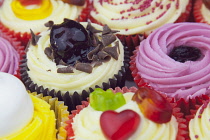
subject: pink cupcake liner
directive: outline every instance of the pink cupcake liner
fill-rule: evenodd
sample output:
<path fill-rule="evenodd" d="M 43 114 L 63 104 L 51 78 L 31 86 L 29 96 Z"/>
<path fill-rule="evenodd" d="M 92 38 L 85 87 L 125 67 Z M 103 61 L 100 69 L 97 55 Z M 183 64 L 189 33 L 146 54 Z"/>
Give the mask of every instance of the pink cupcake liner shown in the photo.
<path fill-rule="evenodd" d="M 173 116 L 175 116 L 177 120 L 178 124 L 178 131 L 177 135 L 176 140 L 186 140 L 186 139 L 188 136 L 189 135 L 187 129 L 187 122 L 185 118 L 184 117 L 183 113 L 180 112 L 180 108 L 178 107 L 176 103 L 172 102 L 172 100 L 171 98 L 167 98 L 168 102 L 169 101 L 173 108 Z M 69 115 L 69 120 L 66 122 L 67 124 L 66 128 L 67 132 L 67 136 L 68 136 L 67 140 L 74 140 L 74 138 L 71 138 L 74 136 L 74 132 L 72 128 L 73 119 L 81 110 L 89 105 L 90 104 L 86 101 L 85 101 L 81 103 L 83 104 L 82 105 L 78 105 L 76 110 L 71 111 L 71 115 Z M 117 87 L 114 89 L 109 88 L 115 93 L 120 92 L 124 93 L 129 92 L 136 92 L 138 89 L 135 87 L 129 87 L 131 88 L 126 87 L 120 88 L 121 87 Z"/>
<path fill-rule="evenodd" d="M 21 59 L 22 61 L 24 54 L 25 56 L 25 52 L 24 48 L 25 50 L 24 46 L 22 46 L 20 41 L 18 41 L 18 39 L 12 36 L 8 33 L 6 33 L 2 31 L 0 31 L 0 37 L 4 38 L 5 39 L 11 43 L 11 44 L 17 52 L 19 56 L 19 65 L 17 71 L 16 69 L 16 74 L 13 75 L 20 79 L 20 67 L 19 67 L 21 64 Z"/>

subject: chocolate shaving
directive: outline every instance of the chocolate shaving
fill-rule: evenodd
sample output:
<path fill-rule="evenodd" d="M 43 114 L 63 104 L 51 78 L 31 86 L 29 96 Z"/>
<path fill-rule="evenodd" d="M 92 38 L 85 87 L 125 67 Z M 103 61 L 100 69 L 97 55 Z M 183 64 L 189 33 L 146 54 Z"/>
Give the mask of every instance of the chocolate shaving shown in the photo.
<path fill-rule="evenodd" d="M 108 27 L 109 26 L 105 24 L 103 27 L 102 35 L 105 35 L 106 34 L 119 32 L 120 31 L 114 30 L 112 30 Z"/>
<path fill-rule="evenodd" d="M 46 25 L 44 26 L 51 28 L 54 24 L 54 22 L 53 21 L 49 21 L 43 25 Z"/>
<path fill-rule="evenodd" d="M 68 67 L 59 68 L 57 69 L 57 73 L 73 73 L 73 69 L 72 66 L 66 66 Z"/>
<path fill-rule="evenodd" d="M 102 63 L 101 61 L 95 61 L 91 63 L 93 67 L 99 66 L 103 64 Z"/>
<path fill-rule="evenodd" d="M 61 65 L 67 66 L 67 62 L 66 64 L 61 58 L 58 64 Z"/>
<path fill-rule="evenodd" d="M 93 55 L 97 54 L 97 53 L 100 49 L 100 43 L 98 46 L 87 54 L 87 58 L 90 60 L 93 60 Z"/>
<path fill-rule="evenodd" d="M 110 60 L 111 58 L 111 56 L 105 52 L 103 51 L 99 51 L 97 55 L 98 55 L 98 58 L 104 62 L 106 62 Z"/>
<path fill-rule="evenodd" d="M 85 0 L 67 0 L 63 1 L 73 5 L 82 6 L 85 4 Z"/>
<path fill-rule="evenodd" d="M 119 57 L 118 50 L 118 46 L 116 45 L 113 47 L 107 47 L 103 49 L 103 51 L 110 55 L 112 57 L 116 60 L 118 60 L 118 55 Z"/>
<path fill-rule="evenodd" d="M 91 65 L 92 64 L 86 63 L 77 63 L 75 66 L 76 69 L 80 71 L 82 71 L 88 73 L 92 73 L 92 69 L 93 69 Z"/>
<path fill-rule="evenodd" d="M 51 48 L 50 47 L 46 47 L 48 48 L 45 48 L 44 52 L 47 56 L 49 59 L 53 60 L 54 58 L 53 52 Z"/>
<path fill-rule="evenodd" d="M 31 33 L 31 41 L 32 45 L 35 45 L 33 46 L 37 45 L 37 43 L 39 39 L 41 36 L 39 35 L 35 35 L 33 31 L 30 29 Z"/>
<path fill-rule="evenodd" d="M 99 33 L 103 31 L 99 30 L 98 30 L 92 26 L 90 22 L 88 22 L 86 29 L 92 33 Z"/>
<path fill-rule="evenodd" d="M 109 45 L 116 40 L 116 36 L 113 34 L 112 33 L 108 34 L 102 35 L 102 42 L 104 46 L 108 46 Z"/>
<path fill-rule="evenodd" d="M 99 59 L 97 55 L 93 55 L 92 59 L 94 60 L 92 61 L 99 61 Z"/>

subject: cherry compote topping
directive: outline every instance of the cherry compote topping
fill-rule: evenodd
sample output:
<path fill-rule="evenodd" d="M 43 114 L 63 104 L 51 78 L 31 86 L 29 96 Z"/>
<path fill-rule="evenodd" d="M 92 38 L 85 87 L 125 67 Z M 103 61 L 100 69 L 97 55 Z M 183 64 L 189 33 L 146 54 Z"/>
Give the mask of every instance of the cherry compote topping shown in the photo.
<path fill-rule="evenodd" d="M 53 49 L 54 55 L 56 60 L 62 60 L 66 63 L 73 66 L 78 61 L 84 63 L 90 63 L 90 60 L 88 60 L 87 55 L 89 52 L 95 48 L 91 45 L 88 32 L 86 30 L 82 25 L 75 21 L 66 19 L 62 24 L 57 25 L 53 25 L 50 34 L 50 38 L 51 48 Z M 58 64 L 58 62 L 55 63 Z"/>
<path fill-rule="evenodd" d="M 169 53 L 169 57 L 170 57 L 176 61 L 184 63 L 184 62 L 189 61 L 194 61 L 198 60 L 201 56 L 201 52 L 200 49 L 196 48 L 197 47 L 181 46 L 177 46 L 179 47 L 174 47 L 172 51 Z"/>

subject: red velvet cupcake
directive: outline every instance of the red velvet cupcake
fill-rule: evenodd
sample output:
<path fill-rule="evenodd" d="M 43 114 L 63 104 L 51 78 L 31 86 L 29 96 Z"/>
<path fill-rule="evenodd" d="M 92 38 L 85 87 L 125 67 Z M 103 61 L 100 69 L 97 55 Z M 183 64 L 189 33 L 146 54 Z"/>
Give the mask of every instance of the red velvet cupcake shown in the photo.
<path fill-rule="evenodd" d="M 89 102 L 83 102 L 83 105 L 77 106 L 77 110 L 73 111 L 69 117 L 68 126 L 66 127 L 68 138 L 68 140 L 73 140 L 82 139 L 91 140 L 97 137 L 99 139 L 116 139 L 129 139 L 134 140 L 145 139 L 149 140 L 153 139 L 168 140 L 184 140 L 187 135 L 187 130 L 186 121 L 183 117 L 183 114 L 179 112 L 179 107 L 178 109 L 174 103 L 170 104 L 169 101 L 157 92 L 147 87 L 137 89 L 133 87 L 129 89 L 126 87 L 121 88 L 123 89 L 117 88 L 114 90 L 108 89 L 110 90 L 104 91 L 101 89 L 97 89 L 90 94 Z M 165 126 L 165 129 L 160 129 Z"/>
<path fill-rule="evenodd" d="M 42 26 L 50 20 L 57 24 L 58 23 L 62 22 L 64 18 L 68 18 L 74 20 L 78 20 L 79 15 L 80 17 L 80 21 L 86 21 L 87 19 L 87 12 L 88 14 L 87 8 L 87 4 L 84 0 L 76 1 L 73 0 L 66 3 L 65 0 L 35 0 L 31 1 L 25 0 L 5 0 L 1 6 L 0 9 L 0 17 L 1 21 L 0 24 L 0 28 L 1 30 L 10 34 L 20 40 L 24 46 L 26 46 L 30 37 L 30 28 L 36 34 L 40 33 L 42 31 L 48 29 Z"/>

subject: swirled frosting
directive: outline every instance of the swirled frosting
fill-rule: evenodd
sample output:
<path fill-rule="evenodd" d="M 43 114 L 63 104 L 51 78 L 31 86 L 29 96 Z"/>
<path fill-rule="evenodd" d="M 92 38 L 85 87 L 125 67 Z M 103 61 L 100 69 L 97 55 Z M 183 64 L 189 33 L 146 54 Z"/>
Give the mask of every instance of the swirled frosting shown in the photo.
<path fill-rule="evenodd" d="M 57 24 L 62 22 L 64 18 L 74 19 L 73 20 L 77 19 L 81 12 L 83 8 L 83 6 L 78 6 L 67 4 L 60 0 L 56 1 L 57 0 L 50 0 L 48 7 L 36 9 L 37 7 L 38 6 L 34 6 L 32 9 L 35 11 L 31 11 L 32 15 L 28 15 L 27 8 L 24 9 L 26 10 L 19 10 L 20 7 L 15 7 L 19 5 L 13 3 L 13 7 L 12 9 L 11 4 L 13 0 L 5 0 L 3 4 L 0 9 L 0 18 L 2 23 L 7 27 L 12 30 L 17 31 L 23 33 L 23 32 L 27 32 L 29 33 L 31 28 L 35 33 L 36 33 L 40 32 L 48 29 L 42 25 L 44 24 L 51 20 L 55 23 Z M 22 19 L 22 17 L 26 18 L 27 17 L 31 18 L 28 20 Z M 44 16 L 42 15 L 49 15 L 44 18 L 40 18 Z M 47 1 L 43 0 L 45 4 Z M 17 13 L 19 16 L 18 18 L 16 15 Z"/>
<path fill-rule="evenodd" d="M 103 24 L 107 24 L 111 29 L 115 29 L 120 31 L 119 34 L 128 35 L 140 33 L 144 34 L 142 33 L 148 34 L 155 29 L 167 23 L 174 23 L 180 16 L 180 15 L 186 11 L 186 8 L 189 2 L 189 0 L 154 0 L 119 0 L 94 0 L 93 3 L 93 9 L 91 12 L 91 16 L 99 22 Z"/>
<path fill-rule="evenodd" d="M 208 23 L 209 25 L 210 23 L 210 11 L 207 7 L 207 5 L 206 7 L 204 3 L 203 3 L 200 10 L 201 10 L 201 13 L 204 19 L 204 21 Z"/>
<path fill-rule="evenodd" d="M 190 139 L 193 140 L 208 140 L 210 136 L 209 132 L 210 128 L 209 120 L 210 112 L 210 104 L 208 104 L 207 107 L 203 108 L 203 107 L 204 106 L 200 107 L 195 116 L 194 119 L 190 120 L 189 127 Z M 202 110 L 202 114 L 201 112 Z"/>
<path fill-rule="evenodd" d="M 0 95 L 0 112 L 1 110 L 0 117 L 0 139 L 3 140 L 45 140 L 47 139 L 52 140 L 56 140 L 55 118 L 55 114 L 53 110 L 50 110 L 50 106 L 47 102 L 32 95 L 30 97 L 25 87 L 19 79 L 12 75 L 7 73 L 0 72 L 0 90 L 1 88 Z"/>
<path fill-rule="evenodd" d="M 73 94 L 76 90 L 78 93 L 83 91 L 81 90 L 86 90 L 88 91 L 90 87 L 94 88 L 96 84 L 97 85 L 102 86 L 103 81 L 104 82 L 108 82 L 109 78 L 114 78 L 114 75 L 117 74 L 123 64 L 124 58 L 124 52 L 123 47 L 121 43 L 119 43 L 119 51 L 120 53 L 118 57 L 118 60 L 111 58 L 110 61 L 103 63 L 99 66 L 93 68 L 92 73 L 88 73 L 84 72 L 74 69 L 73 73 L 57 73 L 57 70 L 59 66 L 55 62 L 48 58 L 44 51 L 45 49 L 46 48 L 50 46 L 50 30 L 43 32 L 40 34 L 41 36 L 35 46 L 31 44 L 28 49 L 27 56 L 27 64 L 29 69 L 28 74 L 32 81 L 38 85 L 48 89 L 51 90 L 55 89 L 55 91 L 61 91 L 61 93 L 65 93 L 65 92 L 69 91 L 70 94 Z M 101 30 L 102 30 L 102 26 L 100 26 L 96 24 L 92 24 L 96 29 Z M 115 46 L 115 42 L 114 42 L 108 46 L 111 47 Z M 88 23 L 80 23 L 86 28 L 87 24 Z"/>
<path fill-rule="evenodd" d="M 136 66 L 138 70 L 138 74 L 142 77 L 143 80 L 155 89 L 168 95 L 168 96 L 178 98 L 176 99 L 185 98 L 185 99 L 205 94 L 210 94 L 210 87 L 209 89 L 210 82 L 210 47 L 210 35 L 209 33 L 210 29 L 209 25 L 204 24 L 200 23 L 177 23 L 173 24 L 168 24 L 163 26 L 155 31 L 145 40 L 141 43 L 137 51 L 136 62 Z M 198 60 L 194 61 L 187 61 L 183 63 L 174 60 L 168 55 L 173 48 L 181 45 L 185 46 L 189 46 L 197 48 L 201 51 L 201 56 Z"/>
<path fill-rule="evenodd" d="M 18 53 L 15 49 L 11 44 L 10 42 L 5 39 L 1 37 L 0 38 L 0 71 L 3 72 L 9 73 L 14 75 L 14 73 L 15 75 L 18 68 L 19 62 L 20 57 L 19 59 L 19 55 Z"/>
<path fill-rule="evenodd" d="M 136 112 L 140 115 L 141 119 L 141 122 L 135 133 L 127 140 L 141 140 L 139 139 L 148 140 L 154 139 L 159 140 L 175 140 L 176 138 L 177 133 L 178 129 L 178 124 L 175 117 L 173 115 L 170 122 L 163 124 L 158 124 L 151 121 L 144 117 L 144 116 L 140 110 L 136 102 L 131 100 L 131 99 L 134 94 L 135 93 L 129 92 L 124 94 L 124 96 L 126 100 L 126 104 L 122 106 L 116 110 L 114 111 L 120 112 L 128 109 L 132 110 Z M 74 132 L 74 139 L 77 140 L 83 139 L 88 140 L 92 140 L 96 138 L 96 136 L 98 140 L 106 140 L 101 129 L 100 124 L 100 117 L 102 113 L 102 111 L 98 111 L 94 110 L 89 104 L 89 106 L 81 110 L 79 114 L 76 115 L 73 119 L 72 127 Z"/>

